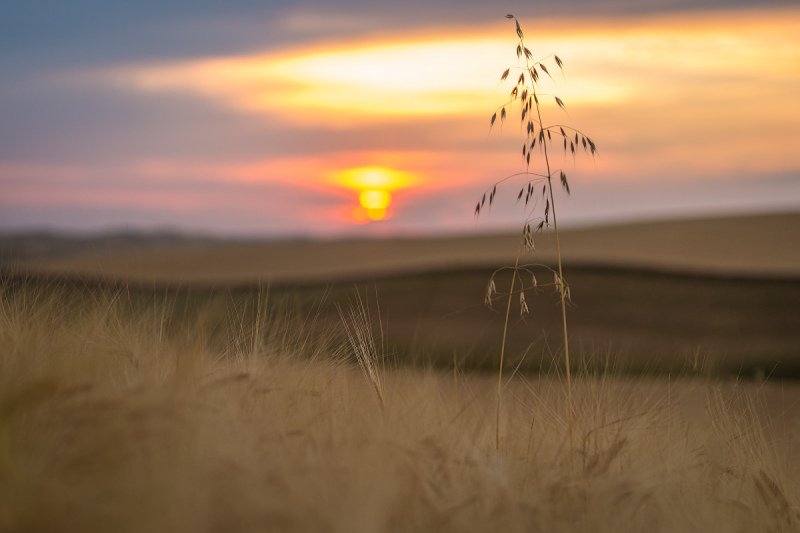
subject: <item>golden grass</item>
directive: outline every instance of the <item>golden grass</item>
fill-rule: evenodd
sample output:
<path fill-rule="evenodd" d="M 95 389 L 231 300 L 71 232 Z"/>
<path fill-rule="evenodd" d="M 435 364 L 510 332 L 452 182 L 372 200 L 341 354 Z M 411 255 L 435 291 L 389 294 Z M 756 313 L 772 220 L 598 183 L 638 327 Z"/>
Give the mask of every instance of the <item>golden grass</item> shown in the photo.
<path fill-rule="evenodd" d="M 493 377 L 417 370 L 384 370 L 376 364 L 384 407 L 359 367 L 345 335 L 306 337 L 301 323 L 283 318 L 265 299 L 255 321 L 243 322 L 240 311 L 224 302 L 206 305 L 180 322 L 168 321 L 170 301 L 151 307 L 130 307 L 124 295 L 88 295 L 79 303 L 59 291 L 6 290 L 0 297 L 0 531 L 759 531 L 795 531 L 800 527 L 797 431 L 790 406 L 800 398 L 797 386 L 750 386 L 690 380 L 612 378 L 602 373 L 575 377 L 575 447 L 569 449 L 563 408 L 564 390 L 558 376 L 515 376 L 506 386 L 501 419 L 502 447 L 495 451 Z M 361 356 L 381 358 L 381 342 L 367 339 L 363 323 L 358 337 L 372 347 Z"/>

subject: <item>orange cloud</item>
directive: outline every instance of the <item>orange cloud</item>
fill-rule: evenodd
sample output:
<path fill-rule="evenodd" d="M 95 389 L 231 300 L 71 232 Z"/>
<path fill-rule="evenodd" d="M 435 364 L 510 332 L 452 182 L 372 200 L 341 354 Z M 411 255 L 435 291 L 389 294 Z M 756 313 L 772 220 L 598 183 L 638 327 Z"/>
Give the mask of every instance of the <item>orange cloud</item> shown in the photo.
<path fill-rule="evenodd" d="M 508 88 L 497 80 L 502 69 L 514 62 L 515 38 L 506 25 L 300 47 L 267 53 L 111 67 L 95 73 L 93 78 L 129 90 L 151 93 L 167 92 L 200 96 L 239 112 L 266 115 L 290 128 L 298 124 L 317 128 L 316 133 L 348 128 L 356 131 L 349 146 L 358 145 L 358 135 L 372 135 L 403 120 L 406 139 L 369 143 L 374 148 L 318 151 L 314 144 L 294 148 L 299 155 L 230 162 L 139 160 L 127 169 L 146 178 L 194 179 L 198 175 L 218 182 L 279 184 L 325 192 L 342 200 L 336 219 L 385 219 L 423 196 L 454 189 L 476 190 L 520 169 L 517 121 L 510 119 L 488 137 L 488 117 L 506 97 Z M 579 126 L 598 142 L 599 158 L 586 161 L 558 155 L 553 164 L 570 172 L 577 170 L 588 179 L 623 180 L 689 180 L 783 172 L 800 169 L 800 107 L 794 104 L 800 89 L 800 38 L 797 34 L 800 9 L 787 9 L 678 14 L 609 20 L 534 21 L 528 28 L 535 55 L 556 52 L 566 61 L 566 75 L 556 74 L 543 91 L 559 94 L 567 102 L 567 115 L 554 108 L 546 109 L 546 123 L 562 121 Z"/>
<path fill-rule="evenodd" d="M 344 125 L 383 117 L 440 116 L 482 113 L 494 108 L 503 92 L 496 82 L 500 70 L 513 61 L 514 40 L 506 28 L 489 28 L 448 34 L 416 36 L 405 39 L 358 41 L 254 55 L 117 67 L 100 73 L 104 79 L 141 91 L 178 91 L 203 94 L 238 109 L 273 113 L 288 121 L 316 121 Z M 702 91 L 729 84 L 731 76 L 739 77 L 736 93 L 752 96 L 768 84 L 789 82 L 796 86 L 800 46 L 796 33 L 800 9 L 776 11 L 695 14 L 621 21 L 581 21 L 569 27 L 559 20 L 551 29 L 534 25 L 535 52 L 545 56 L 557 51 L 567 62 L 569 83 L 554 84 L 543 92 L 556 91 L 573 106 L 621 105 L 632 100 L 650 101 L 692 95 L 694 82 L 702 82 Z"/>

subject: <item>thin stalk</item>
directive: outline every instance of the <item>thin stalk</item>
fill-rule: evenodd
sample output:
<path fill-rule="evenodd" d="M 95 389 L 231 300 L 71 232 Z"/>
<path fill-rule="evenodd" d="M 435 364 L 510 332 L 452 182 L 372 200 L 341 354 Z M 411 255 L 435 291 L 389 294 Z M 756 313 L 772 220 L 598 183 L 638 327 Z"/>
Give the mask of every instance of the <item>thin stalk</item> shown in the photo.
<path fill-rule="evenodd" d="M 547 171 L 547 178 L 550 202 L 552 213 L 556 245 L 557 260 L 562 321 L 564 344 L 564 357 L 567 398 L 567 415 L 570 449 L 572 449 L 573 441 L 574 409 L 572 390 L 568 332 L 566 309 L 566 289 L 563 275 L 562 258 L 554 195 L 552 184 L 552 175 L 546 139 L 540 144 L 543 148 Z M 535 86 L 532 81 L 532 88 L 536 110 L 541 125 L 542 119 Z M 533 81 L 532 72 L 528 71 Z"/>
<path fill-rule="evenodd" d="M 570 446 L 572 449 L 573 439 L 574 411 L 574 406 L 572 392 L 568 331 L 566 311 L 566 291 L 563 273 L 559 234 L 557 222 L 555 206 L 553 196 L 552 186 L 549 186 L 553 218 L 554 231 L 556 242 L 557 261 L 558 267 L 561 310 L 564 344 L 564 351 L 565 373 L 567 393 L 568 419 L 568 427 Z"/>
<path fill-rule="evenodd" d="M 510 94 L 511 98 L 501 108 L 500 116 L 501 124 L 506 116 L 505 107 L 520 98 L 522 107 L 521 116 L 522 124 L 528 116 L 527 132 L 521 153 L 527 162 L 526 172 L 517 174 L 536 175 L 546 180 L 546 186 L 549 190 L 545 212 L 545 219 L 538 229 L 545 223 L 549 224 L 549 209 L 552 208 L 553 225 L 555 234 L 558 276 L 556 282 L 559 289 L 564 345 L 564 360 L 567 396 L 567 413 L 569 448 L 573 449 L 574 442 L 573 438 L 575 415 L 572 386 L 567 311 L 568 288 L 564 280 L 563 265 L 553 186 L 552 182 L 553 172 L 549 158 L 548 142 L 551 142 L 550 130 L 556 126 L 544 126 L 537 88 L 539 76 L 536 68 L 537 64 L 545 74 L 550 74 L 541 61 L 532 63 L 532 54 L 525 45 L 524 36 L 516 17 L 510 14 L 506 18 L 514 19 L 519 42 L 516 50 L 518 59 L 524 52 L 528 83 L 523 72 Z M 496 450 L 500 449 L 500 417 L 502 402 L 504 361 L 513 295 L 517 277 L 519 273 L 520 249 L 513 269 L 504 322 L 498 376 L 496 414 Z M 530 157 L 536 141 L 534 122 L 539 125 L 540 148 L 543 152 L 547 170 L 546 175 L 530 173 Z M 475 215 L 479 214 L 486 197 L 486 192 L 475 208 Z M 498 184 L 511 177 L 507 177 L 494 185 L 489 196 L 490 206 Z M 592 155 L 595 151 L 594 142 L 583 137 L 583 146 L 591 145 Z M 531 99 L 535 102 L 536 118 L 532 116 Z M 528 183 L 528 195 L 525 202 L 527 206 L 531 191 L 531 179 Z M 490 127 L 495 123 L 497 116 L 497 109 L 490 120 Z M 501 81 L 508 77 L 510 68 L 505 70 L 501 77 Z M 554 97 L 557 104 L 563 108 L 564 104 L 558 97 Z M 569 193 L 569 189 L 562 171 L 562 182 Z M 555 55 L 555 61 L 560 69 L 562 65 L 561 60 Z M 576 133 L 575 144 L 578 144 L 578 130 L 568 127 Z M 526 223 L 525 234 L 527 240 L 530 227 Z M 563 126 L 557 126 L 566 139 Z M 529 150 L 526 146 L 533 135 Z M 523 195 L 522 189 L 517 200 Z"/>
<path fill-rule="evenodd" d="M 504 362 L 504 358 L 513 296 L 519 264 L 521 252 L 518 251 L 514 268 L 512 272 L 512 276 L 506 309 L 503 331 L 501 346 L 497 388 L 496 417 L 496 450 L 500 449 L 500 420 Z"/>

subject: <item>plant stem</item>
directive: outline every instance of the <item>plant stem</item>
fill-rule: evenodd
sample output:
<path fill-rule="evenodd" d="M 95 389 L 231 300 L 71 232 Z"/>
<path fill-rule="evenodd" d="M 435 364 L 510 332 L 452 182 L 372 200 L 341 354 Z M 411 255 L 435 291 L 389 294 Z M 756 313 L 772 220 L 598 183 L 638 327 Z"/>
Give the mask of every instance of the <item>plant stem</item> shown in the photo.
<path fill-rule="evenodd" d="M 567 414 L 570 448 L 572 448 L 573 441 L 574 407 L 572 394 L 571 371 L 566 306 L 565 283 L 563 275 L 562 261 L 559 234 L 553 195 L 552 186 L 549 186 L 550 192 L 551 204 L 553 212 L 553 222 L 555 235 L 559 282 L 562 321 L 564 344 L 564 353 L 565 373 L 567 393 L 567 402 L 568 412 Z"/>
<path fill-rule="evenodd" d="M 570 449 L 572 449 L 573 441 L 574 409 L 572 393 L 571 375 L 567 319 L 566 312 L 566 289 L 563 275 L 562 258 L 554 195 L 552 184 L 552 174 L 547 146 L 547 140 L 543 139 L 542 144 L 547 171 L 547 184 L 549 192 L 550 206 L 552 210 L 553 223 L 556 243 L 556 250 L 557 260 L 562 321 L 564 344 L 564 357 L 567 397 L 567 418 Z M 532 81 L 532 90 L 534 95 L 535 105 L 540 126 L 543 124 L 535 86 Z M 532 74 L 529 67 L 529 74 L 533 80 Z"/>
<path fill-rule="evenodd" d="M 501 346 L 499 367 L 497 389 L 496 416 L 496 450 L 500 449 L 500 420 L 504 359 L 512 302 L 521 252 L 518 251 L 512 275 L 505 316 Z"/>

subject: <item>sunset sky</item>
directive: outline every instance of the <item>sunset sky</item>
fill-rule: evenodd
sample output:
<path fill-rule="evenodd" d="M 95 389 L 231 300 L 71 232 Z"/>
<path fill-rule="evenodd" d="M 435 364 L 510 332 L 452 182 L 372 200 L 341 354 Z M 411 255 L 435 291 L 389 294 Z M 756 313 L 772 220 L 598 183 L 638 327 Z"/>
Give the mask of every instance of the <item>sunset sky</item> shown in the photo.
<path fill-rule="evenodd" d="M 474 203 L 491 184 L 524 168 L 518 119 L 489 130 L 489 117 L 505 100 L 512 85 L 499 81 L 502 70 L 516 64 L 514 25 L 504 14 L 517 14 L 536 58 L 559 54 L 565 69 L 545 88 L 565 100 L 566 113 L 548 101 L 543 110 L 545 123 L 573 125 L 588 133 L 599 147 L 597 158 L 556 156 L 556 164 L 568 172 L 573 195 L 558 204 L 564 223 L 581 224 L 689 215 L 800 209 L 800 7 L 796 2 L 636 1 L 439 1 L 370 2 L 358 0 L 320 2 L 87 0 L 36 2 L 10 1 L 0 17 L 0 231 L 51 229 L 63 231 L 168 230 L 242 236 L 330 236 L 483 231 L 515 226 L 525 214 L 515 203 L 519 182 L 498 188 L 498 203 L 477 221 L 473 216 Z"/>

